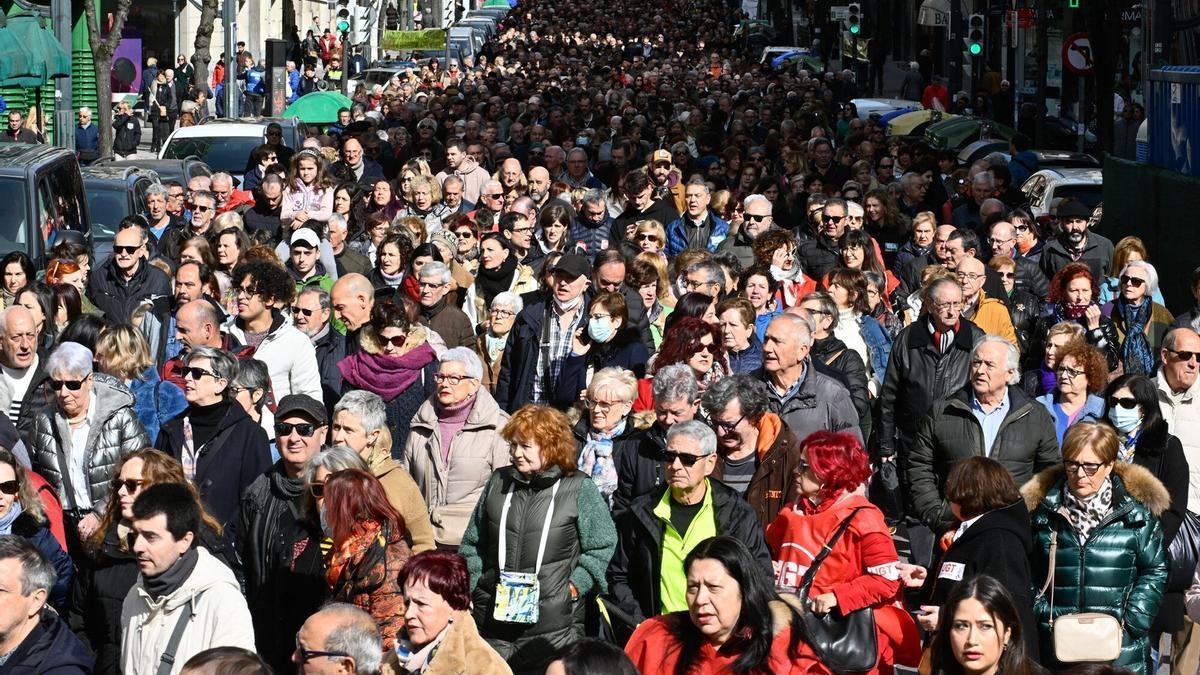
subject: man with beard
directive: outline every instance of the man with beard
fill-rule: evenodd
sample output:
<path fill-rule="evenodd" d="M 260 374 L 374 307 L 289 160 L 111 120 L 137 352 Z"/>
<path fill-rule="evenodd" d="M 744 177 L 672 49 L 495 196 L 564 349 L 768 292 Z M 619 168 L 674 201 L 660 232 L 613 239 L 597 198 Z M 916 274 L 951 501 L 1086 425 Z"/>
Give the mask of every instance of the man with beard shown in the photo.
<path fill-rule="evenodd" d="M 463 199 L 472 203 L 478 203 L 484 186 L 490 179 L 488 171 L 478 164 L 475 159 L 467 154 L 467 144 L 463 139 L 453 138 L 447 141 L 445 153 L 446 168 L 435 176 L 441 184 L 449 175 L 455 175 L 462 179 L 464 184 Z"/>
<path fill-rule="evenodd" d="M 648 175 L 654 188 L 654 199 L 658 200 L 669 196 L 674 203 L 675 211 L 681 213 L 686 209 L 685 187 L 682 180 L 682 175 L 674 168 L 671 153 L 666 150 L 656 150 L 651 155 L 647 170 Z"/>
<path fill-rule="evenodd" d="M 311 340 L 315 350 L 321 381 L 323 401 L 327 411 L 331 411 L 342 393 L 342 377 L 337 365 L 346 355 L 345 337 L 331 327 L 332 305 L 329 293 L 319 287 L 310 287 L 303 288 L 290 308 L 293 322 L 297 329 Z"/>
<path fill-rule="evenodd" d="M 1081 202 L 1075 199 L 1066 199 L 1058 206 L 1057 214 L 1060 225 L 1058 237 L 1047 242 L 1043 250 L 1040 261 L 1041 268 L 1046 277 L 1051 279 L 1060 269 L 1073 262 L 1081 262 L 1088 265 L 1095 279 L 1104 279 L 1111 276 L 1110 268 L 1114 249 L 1112 242 L 1104 236 L 1090 231 L 1089 222 L 1091 211 Z"/>
<path fill-rule="evenodd" d="M 534 166 L 528 172 L 528 196 L 533 202 L 536 209 L 540 211 L 545 205 L 549 199 L 549 191 L 551 183 L 550 173 L 544 167 L 538 166 Z"/>

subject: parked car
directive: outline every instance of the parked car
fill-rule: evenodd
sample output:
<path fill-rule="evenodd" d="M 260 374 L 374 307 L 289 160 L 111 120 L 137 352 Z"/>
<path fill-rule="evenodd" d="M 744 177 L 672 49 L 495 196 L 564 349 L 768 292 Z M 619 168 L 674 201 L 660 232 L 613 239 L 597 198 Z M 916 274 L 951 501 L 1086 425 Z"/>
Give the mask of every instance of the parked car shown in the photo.
<path fill-rule="evenodd" d="M 191 179 L 197 176 L 210 176 L 213 170 L 195 156 L 182 159 L 145 159 L 116 161 L 111 159 L 98 160 L 93 166 L 119 167 L 117 168 L 132 167 L 146 169 L 157 174 L 161 182 L 177 181 L 182 185 L 186 186 Z"/>
<path fill-rule="evenodd" d="M 87 201 L 92 218 L 93 255 L 95 264 L 99 264 L 109 257 L 118 225 L 124 217 L 134 214 L 143 214 L 146 210 L 145 198 L 147 189 L 152 185 L 160 183 L 160 176 L 152 170 L 131 166 L 100 165 L 85 167 L 81 171 Z"/>
<path fill-rule="evenodd" d="M 251 152 L 257 146 L 265 142 L 265 129 L 270 122 L 278 122 L 283 128 L 283 145 L 296 150 L 302 148 L 307 132 L 307 125 L 298 118 L 249 117 L 240 119 L 220 118 L 208 120 L 199 125 L 178 128 L 168 138 L 159 154 L 159 159 L 172 159 L 199 158 L 215 172 L 223 171 L 232 174 L 240 184 Z"/>
<path fill-rule="evenodd" d="M 1093 168 L 1083 169 L 1042 169 L 1030 176 L 1021 187 L 1026 198 L 1031 215 L 1040 220 L 1050 219 L 1053 206 L 1063 199 L 1070 198 L 1078 199 L 1091 210 L 1100 204 L 1103 196 L 1103 185 L 1102 170 Z"/>
<path fill-rule="evenodd" d="M 416 62 L 408 61 L 406 62 L 375 66 L 364 70 L 350 77 L 351 90 L 355 89 L 356 85 L 360 82 L 364 83 L 369 91 L 372 86 L 378 84 L 386 87 L 392 78 L 403 73 L 407 69 L 418 69 Z"/>
<path fill-rule="evenodd" d="M 28 254 L 39 270 L 47 264 L 47 252 L 62 229 L 82 232 L 89 241 L 91 236 L 90 217 L 79 165 L 74 153 L 66 149 L 42 144 L 0 143 L 0 202 L 6 206 L 0 213 L 0 255 L 19 250 Z"/>

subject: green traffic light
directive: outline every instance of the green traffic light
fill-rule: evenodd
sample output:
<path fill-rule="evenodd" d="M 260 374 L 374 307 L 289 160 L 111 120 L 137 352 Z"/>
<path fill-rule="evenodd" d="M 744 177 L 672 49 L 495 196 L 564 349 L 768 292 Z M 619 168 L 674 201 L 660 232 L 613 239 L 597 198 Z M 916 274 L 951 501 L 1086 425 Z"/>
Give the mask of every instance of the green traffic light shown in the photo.
<path fill-rule="evenodd" d="M 343 20 L 338 22 L 337 27 L 340 32 L 346 32 L 350 30 L 350 22 Z"/>
<path fill-rule="evenodd" d="M 969 51 L 971 55 L 975 56 L 979 56 L 982 52 L 982 45 L 978 43 L 971 43 L 969 46 Z"/>
<path fill-rule="evenodd" d="M 859 25 L 851 25 L 849 29 L 851 33 L 855 35 L 859 34 L 861 29 Z"/>

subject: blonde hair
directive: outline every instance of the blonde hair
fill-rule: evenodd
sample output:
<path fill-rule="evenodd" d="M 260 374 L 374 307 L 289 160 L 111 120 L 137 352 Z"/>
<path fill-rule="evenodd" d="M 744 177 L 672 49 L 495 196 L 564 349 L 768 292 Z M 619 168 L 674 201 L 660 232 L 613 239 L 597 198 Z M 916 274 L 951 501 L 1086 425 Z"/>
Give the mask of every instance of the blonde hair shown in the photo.
<path fill-rule="evenodd" d="M 647 233 L 654 234 L 658 241 L 660 248 L 665 248 L 667 241 L 665 230 L 663 224 L 656 220 L 652 219 L 644 219 L 636 222 L 635 229 L 635 239 L 642 234 Z"/>
<path fill-rule="evenodd" d="M 594 398 L 604 391 L 614 388 L 625 388 L 626 394 L 622 397 L 631 402 L 637 397 L 638 391 L 637 378 L 629 371 L 619 367 L 607 367 L 595 372 L 587 389 L 588 396 Z"/>
<path fill-rule="evenodd" d="M 212 227 L 213 232 L 219 233 L 226 229 L 233 227 L 244 230 L 244 221 L 241 215 L 233 211 L 228 211 L 217 216 L 213 222 Z"/>
<path fill-rule="evenodd" d="M 1068 428 L 1063 440 L 1062 454 L 1064 461 L 1071 461 L 1075 459 L 1086 449 L 1091 449 L 1104 464 L 1112 464 L 1118 457 L 1119 442 L 1114 428 L 1110 424 L 1099 422 L 1078 422 Z"/>
<path fill-rule="evenodd" d="M 147 340 L 140 331 L 128 324 L 119 324 L 106 329 L 96 341 L 96 356 L 103 362 L 104 370 L 119 378 L 127 380 L 140 379 L 142 374 L 154 363 Z"/>

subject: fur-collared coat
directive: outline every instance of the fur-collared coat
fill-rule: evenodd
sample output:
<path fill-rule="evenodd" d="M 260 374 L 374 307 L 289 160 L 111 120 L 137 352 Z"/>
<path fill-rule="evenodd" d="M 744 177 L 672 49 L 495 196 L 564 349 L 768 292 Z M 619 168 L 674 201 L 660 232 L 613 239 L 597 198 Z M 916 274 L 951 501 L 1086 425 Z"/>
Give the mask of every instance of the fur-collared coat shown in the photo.
<path fill-rule="evenodd" d="M 512 671 L 496 651 L 480 636 L 470 611 L 461 610 L 453 612 L 452 618 L 453 622 L 446 630 L 446 634 L 423 675 L 511 675 Z M 399 675 L 416 671 L 408 671 L 396 660 L 396 654 L 394 650 L 387 652 L 384 664 L 384 672 Z"/>
<path fill-rule="evenodd" d="M 1082 544 L 1064 513 L 1065 469 L 1060 465 L 1041 472 L 1022 487 L 1022 494 L 1031 512 L 1033 536 L 1032 580 L 1035 587 L 1034 613 L 1038 622 L 1043 664 L 1055 672 L 1063 668 L 1053 659 L 1054 645 L 1051 629 L 1052 619 L 1068 613 L 1099 612 L 1116 617 L 1123 628 L 1120 657 L 1112 664 L 1139 673 L 1150 673 L 1148 635 L 1162 599 L 1167 575 L 1167 562 L 1159 516 L 1171 505 L 1168 490 L 1146 468 L 1117 461 L 1111 475 L 1113 492 L 1111 509 Z M 1052 608 L 1050 589 L 1040 592 L 1047 577 L 1051 532 L 1057 532 L 1054 579 L 1054 600 Z"/>

